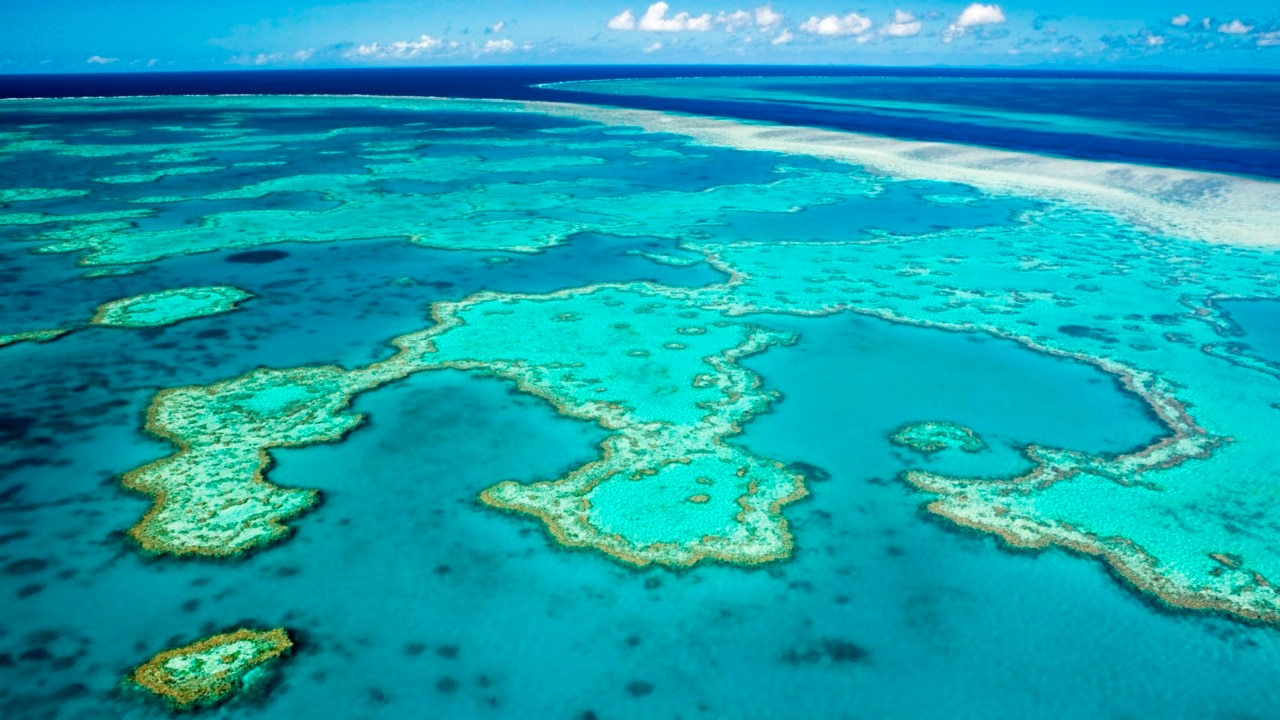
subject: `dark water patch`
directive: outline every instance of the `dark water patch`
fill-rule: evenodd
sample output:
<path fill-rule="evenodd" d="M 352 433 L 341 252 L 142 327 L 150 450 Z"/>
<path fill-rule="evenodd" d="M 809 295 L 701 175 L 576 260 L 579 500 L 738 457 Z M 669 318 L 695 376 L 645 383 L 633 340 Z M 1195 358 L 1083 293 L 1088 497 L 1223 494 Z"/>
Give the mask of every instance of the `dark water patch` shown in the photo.
<path fill-rule="evenodd" d="M 787 465 L 786 469 L 803 475 L 806 482 L 825 482 L 831 478 L 830 472 L 813 464 L 801 461 L 795 461 Z"/>
<path fill-rule="evenodd" d="M 458 658 L 461 649 L 455 645 L 444 645 L 437 648 L 436 653 L 439 657 L 450 660 L 453 660 Z"/>
<path fill-rule="evenodd" d="M 1111 332 L 1104 328 L 1072 324 L 1064 325 L 1058 327 L 1059 332 L 1070 337 L 1079 338 L 1086 338 L 1106 343 L 1113 343 L 1118 342 Z"/>
<path fill-rule="evenodd" d="M 223 259 L 228 263 L 251 264 L 263 264 L 275 262 L 289 257 L 289 253 L 285 251 L 276 249 L 267 249 L 265 250 L 257 250 L 238 252 L 227 256 Z"/>
<path fill-rule="evenodd" d="M 38 421 L 34 416 L 0 416 L 0 442 L 11 442 L 20 440 L 26 437 L 30 429 Z"/>
<path fill-rule="evenodd" d="M 33 662 L 45 662 L 53 659 L 52 653 L 47 649 L 43 647 L 34 647 L 24 651 L 19 655 L 18 659 L 22 661 Z"/>
<path fill-rule="evenodd" d="M 28 575 L 40 572 L 48 568 L 51 564 L 49 560 L 40 558 L 25 558 L 8 563 L 3 567 L 2 572 L 7 575 L 16 576 Z"/>
<path fill-rule="evenodd" d="M 849 641 L 836 639 L 826 639 L 821 642 L 823 650 L 828 658 L 837 663 L 866 663 L 870 656 L 867 650 L 855 643 Z"/>
<path fill-rule="evenodd" d="M 436 690 L 442 694 L 451 694 L 456 693 L 460 686 L 459 681 L 447 676 L 441 676 L 435 684 Z"/>
<path fill-rule="evenodd" d="M 19 530 L 0 535 L 0 545 L 24 539 L 30 536 L 30 532 L 25 530 Z"/>
<path fill-rule="evenodd" d="M 66 701 L 84 697 L 89 694 L 89 690 L 88 686 L 82 683 L 76 682 L 64 686 L 54 691 L 52 695 L 53 699 L 60 701 Z"/>
<path fill-rule="evenodd" d="M 812 665 L 825 660 L 837 664 L 865 664 L 869 662 L 870 654 L 866 649 L 856 643 L 847 640 L 828 638 L 815 643 L 801 645 L 787 650 L 780 658 L 781 663 L 793 666 Z"/>
<path fill-rule="evenodd" d="M 632 681 L 625 686 L 625 690 L 627 694 L 634 698 L 644 697 L 651 694 L 655 688 L 653 684 L 645 681 Z"/>
<path fill-rule="evenodd" d="M 20 587 L 15 594 L 18 598 L 23 599 L 39 594 L 45 589 L 45 585 L 38 583 L 33 583 Z"/>

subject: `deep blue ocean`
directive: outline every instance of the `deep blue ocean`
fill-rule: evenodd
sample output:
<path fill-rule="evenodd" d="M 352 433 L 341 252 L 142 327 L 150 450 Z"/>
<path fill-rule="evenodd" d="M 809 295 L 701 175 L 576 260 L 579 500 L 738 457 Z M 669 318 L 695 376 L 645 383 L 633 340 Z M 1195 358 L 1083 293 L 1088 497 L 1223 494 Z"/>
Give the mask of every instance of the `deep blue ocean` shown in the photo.
<path fill-rule="evenodd" d="M 496 67 L 344 69 L 332 70 L 60 75 L 0 75 L 0 98 L 205 94 L 348 94 L 489 98 L 595 103 L 632 108 L 683 112 L 793 125 L 822 127 L 903 138 L 978 145 L 1080 158 L 1169 166 L 1280 178 L 1280 76 L 947 69 L 771 66 L 564 66 L 560 67 Z M 1232 147 L 1189 139 L 1180 142 L 1109 136 L 1104 134 L 973 123 L 935 113 L 910 117 L 862 107 L 781 102 L 753 103 L 710 97 L 679 98 L 566 91 L 542 85 L 574 81 L 625 78 L 684 78 L 689 77 L 830 78 L 826 91 L 834 99 L 856 97 L 885 103 L 926 101 L 1005 113 L 1066 116 L 1084 120 L 1100 119 L 1204 133 L 1231 131 L 1246 134 L 1258 142 Z"/>

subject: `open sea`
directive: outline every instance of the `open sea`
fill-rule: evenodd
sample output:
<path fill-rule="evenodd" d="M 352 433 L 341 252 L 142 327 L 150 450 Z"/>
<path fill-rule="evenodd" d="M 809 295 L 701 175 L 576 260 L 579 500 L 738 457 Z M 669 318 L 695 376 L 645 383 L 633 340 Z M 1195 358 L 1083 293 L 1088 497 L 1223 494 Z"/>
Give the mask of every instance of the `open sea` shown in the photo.
<path fill-rule="evenodd" d="M 0 76 L 0 371 L 0 718 L 167 718 L 176 710 L 138 685 L 134 670 L 159 653 L 239 628 L 287 630 L 292 652 L 245 676 L 204 718 L 870 718 L 1270 718 L 1280 703 L 1280 77 L 963 71 L 957 70 L 619 66 Z"/>

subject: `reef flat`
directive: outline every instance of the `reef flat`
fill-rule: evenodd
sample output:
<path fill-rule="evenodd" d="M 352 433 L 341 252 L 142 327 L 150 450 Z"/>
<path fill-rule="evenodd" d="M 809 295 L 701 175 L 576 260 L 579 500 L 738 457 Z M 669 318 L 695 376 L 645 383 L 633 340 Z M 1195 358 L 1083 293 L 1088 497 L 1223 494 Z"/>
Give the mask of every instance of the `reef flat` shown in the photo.
<path fill-rule="evenodd" d="M 193 643 L 161 652 L 134 670 L 125 681 L 162 698 L 175 710 L 187 710 L 218 705 L 238 694 L 254 691 L 262 687 L 268 676 L 270 665 L 288 653 L 294 644 L 283 628 L 268 630 L 242 629 L 205 638 Z"/>
<path fill-rule="evenodd" d="M 123 328 L 149 328 L 171 325 L 184 321 L 233 311 L 243 302 L 251 298 L 251 294 L 232 286 L 210 286 L 167 289 L 114 300 L 100 305 L 94 315 L 86 324 L 43 330 L 29 331 L 0 335 L 0 347 L 21 342 L 48 342 L 79 329 L 92 326 Z"/>
<path fill-rule="evenodd" d="M 986 448 L 986 444 L 971 430 L 958 424 L 950 422 L 927 421 L 904 426 L 893 434 L 889 439 L 895 444 L 928 453 L 953 448 L 968 452 L 979 452 Z"/>
<path fill-rule="evenodd" d="M 70 327 L 54 329 L 27 331 L 0 335 L 0 347 L 21 342 L 48 342 L 56 339 L 71 331 Z"/>
<path fill-rule="evenodd" d="M 131 328 L 164 326 L 191 319 L 228 312 L 237 308 L 238 304 L 252 297 L 249 293 L 234 287 L 226 286 L 213 286 L 162 290 L 113 301 L 99 307 L 89 324 L 105 326 Z"/>
<path fill-rule="evenodd" d="M 156 496 L 155 505 L 129 533 L 145 550 L 180 555 L 224 556 L 237 554 L 280 538 L 289 532 L 281 522 L 310 508 L 317 501 L 314 491 L 278 488 L 262 480 L 269 460 L 266 449 L 338 440 L 363 419 L 359 416 L 342 414 L 350 391 L 340 369 L 320 367 L 286 371 L 264 370 L 206 388 L 176 388 L 157 395 L 148 412 L 147 430 L 176 444 L 181 452 L 133 471 L 122 477 L 127 488 Z"/>

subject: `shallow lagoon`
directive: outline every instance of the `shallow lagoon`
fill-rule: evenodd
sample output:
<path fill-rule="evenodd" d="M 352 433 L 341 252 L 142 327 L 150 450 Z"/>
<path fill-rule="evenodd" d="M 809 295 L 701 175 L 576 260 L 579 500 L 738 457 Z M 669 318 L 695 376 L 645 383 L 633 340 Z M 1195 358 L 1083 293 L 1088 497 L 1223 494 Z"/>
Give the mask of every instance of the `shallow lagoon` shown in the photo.
<path fill-rule="evenodd" d="M 159 117 L 206 127 L 185 140 L 298 133 L 268 148 L 212 149 L 227 170 L 123 184 L 92 183 L 118 162 L 166 165 L 152 147 L 85 159 L 79 148 L 57 174 L 39 174 L 62 155 L 10 148 L 8 159 L 52 187 L 85 185 L 93 195 L 13 202 L 1 214 L 158 211 L 128 227 L 72 220 L 4 227 L 3 273 L 24 288 L 5 299 L 6 333 L 73 322 L 106 300 L 173 287 L 232 284 L 256 295 L 238 310 L 149 331 L 94 327 L 48 343 L 6 346 L 2 558 L 11 587 L 1 643 L 4 702 L 21 717 L 157 717 L 163 710 L 116 689 L 122 675 L 157 651 L 242 622 L 290 627 L 300 644 L 270 696 L 216 711 L 226 717 L 324 713 L 389 718 L 424 709 L 461 716 L 608 717 L 933 716 L 943 696 L 953 715 L 1244 716 L 1277 703 L 1269 678 L 1280 650 L 1274 629 L 1209 615 L 1170 611 L 1116 580 L 1103 563 L 1054 550 L 1019 553 L 921 511 L 928 497 L 897 477 L 911 467 L 998 482 L 1031 466 L 1018 452 L 1029 443 L 1105 457 L 1133 451 L 1171 432 L 1112 371 L 990 337 L 990 328 L 1014 327 L 1045 346 L 1198 376 L 1209 384 L 1174 390 L 1216 414 L 1234 402 L 1215 382 L 1276 394 L 1272 378 L 1196 350 L 1220 334 L 1194 312 L 1202 284 L 1238 295 L 1274 294 L 1274 255 L 1150 238 L 1101 216 L 1057 213 L 1040 198 L 991 197 L 953 184 L 890 181 L 827 161 L 693 145 L 682 139 L 488 108 L 335 109 L 223 100 L 217 108 L 134 108 L 116 115 L 71 114 L 90 143 L 106 143 L 96 127 L 135 130 L 131 143 L 163 137 Z M 256 368 L 331 363 L 350 370 L 391 356 L 388 340 L 433 326 L 428 304 L 495 290 L 519 303 L 596 282 L 642 283 L 673 309 L 724 308 L 726 327 L 758 326 L 794 336 L 740 362 L 773 396 L 729 443 L 804 471 L 810 495 L 782 508 L 796 542 L 792 558 L 749 569 L 712 562 L 688 570 L 632 569 L 590 549 L 561 549 L 534 517 L 486 508 L 475 497 L 498 480 L 551 481 L 598 457 L 609 432 L 481 370 L 430 369 L 355 395 L 353 409 L 369 419 L 342 442 L 273 451 L 272 483 L 321 490 L 324 503 L 292 521 L 296 536 L 239 560 L 145 558 L 123 536 L 149 502 L 120 488 L 117 476 L 171 451 L 139 430 L 153 394 L 167 387 L 214 384 Z M 473 252 L 422 246 L 421 238 L 336 237 L 316 244 L 262 236 L 196 255 L 222 239 L 199 219 L 272 207 L 311 214 L 399 195 L 450 215 L 451 226 L 485 234 L 485 222 L 510 223 L 495 245 Z M 87 278 L 73 255 L 29 253 L 68 229 L 96 249 L 94 227 L 163 256 L 116 268 L 136 273 Z M 917 420 L 959 421 L 988 441 L 986 453 L 924 455 L 890 445 L 888 433 Z M 132 201 L 226 193 L 296 175 L 358 175 L 371 163 L 398 179 L 314 184 L 228 200 Z M 778 311 L 828 312 L 842 299 L 854 309 L 984 328 L 986 335 L 838 314 L 804 320 Z M 584 343 L 620 315 L 586 294 L 563 300 L 587 327 L 563 338 Z M 510 326 L 501 353 L 530 351 L 543 327 Z M 395 112 L 396 129 L 331 134 L 333 128 L 384 122 Z M 292 163 L 297 166 L 228 166 L 229 154 Z M 542 167 L 526 158 L 531 146 L 558 149 Z M 636 393 L 653 382 L 640 377 L 606 389 Z M 1083 504 L 1111 497 L 1106 486 L 1077 494 Z M 1175 269 L 1178 290 L 1147 281 Z M 544 234 L 549 219 L 573 228 L 565 237 Z M 402 166 L 428 157 L 447 173 Z M 1101 292 L 1110 304 L 1102 313 L 1088 303 Z M 398 126 L 410 114 L 431 131 Z M 357 157 L 374 149 L 413 157 Z M 1255 542 L 1248 559 L 1269 566 Z M 1246 452 L 1266 430 L 1239 441 Z"/>

